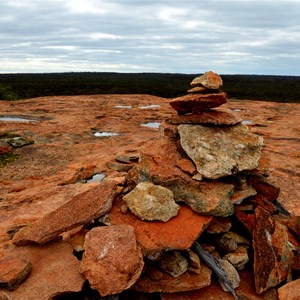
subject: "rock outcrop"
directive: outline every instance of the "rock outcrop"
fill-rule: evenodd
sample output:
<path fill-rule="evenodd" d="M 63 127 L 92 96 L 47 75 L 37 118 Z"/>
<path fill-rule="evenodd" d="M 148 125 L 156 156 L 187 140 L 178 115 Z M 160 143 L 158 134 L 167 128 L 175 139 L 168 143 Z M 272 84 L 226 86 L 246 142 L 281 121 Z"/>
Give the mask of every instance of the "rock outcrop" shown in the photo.
<path fill-rule="evenodd" d="M 286 167 L 287 161 L 279 158 L 274 146 L 285 128 L 281 126 L 280 131 L 269 133 L 267 123 L 246 126 L 250 113 L 238 102 L 227 103 L 226 93 L 220 90 L 222 83 L 221 77 L 211 71 L 194 80 L 188 95 L 171 100 L 172 112 L 168 100 L 156 99 L 158 105 L 143 109 L 143 119 L 147 114 L 147 122 L 161 121 L 161 129 L 139 127 L 143 122 L 137 117 L 141 104 L 139 96 L 131 95 L 129 106 L 117 106 L 129 102 L 127 96 L 101 96 L 102 102 L 95 102 L 98 96 L 86 96 L 79 114 L 75 113 L 75 106 L 53 99 L 60 108 L 54 119 L 45 119 L 46 127 L 30 123 L 18 124 L 18 136 L 25 135 L 36 143 L 13 149 L 20 160 L 3 168 L 10 173 L 10 179 L 0 176 L 4 194 L 0 191 L 1 200 L 0 249 L 0 297 L 10 299 L 50 299 L 61 296 L 88 297 L 89 293 L 98 293 L 98 298 L 110 295 L 143 299 L 144 293 L 160 293 L 161 299 L 232 299 L 232 296 L 250 299 L 278 299 L 285 299 L 285 294 L 298 299 L 294 288 L 298 286 L 300 238 L 299 213 L 296 203 L 296 181 L 291 181 L 280 189 L 284 172 L 293 178 L 298 174 Z M 49 156 L 51 164 L 46 164 L 35 173 L 29 166 L 31 156 L 43 163 Z M 67 125 L 62 109 L 74 109 L 74 120 Z M 41 108 L 35 105 L 46 105 L 38 100 L 22 102 L 40 112 Z M 264 114 L 266 107 L 270 107 L 268 119 L 278 106 L 265 103 L 260 112 Z M 85 123 L 73 123 L 87 110 L 92 119 L 85 118 Z M 96 174 L 101 175 L 96 183 L 85 183 Z M 293 157 L 297 151 L 290 149 L 284 155 Z M 270 169 L 269 154 L 275 163 L 275 170 Z M 2 142 L 5 134 L 0 136 L 4 151 L 9 144 Z M 91 110 L 91 104 L 96 104 L 101 113 L 95 109 Z M 237 114 L 236 109 L 246 118 L 246 122 Z M 266 142 L 263 149 L 261 134 Z M 47 146 L 48 156 L 42 152 Z M 78 156 L 82 157 L 80 161 L 73 160 Z M 106 105 L 116 108 L 107 110 Z M 124 121 L 129 122 L 125 130 Z M 228 109 L 217 108 L 222 105 Z"/>

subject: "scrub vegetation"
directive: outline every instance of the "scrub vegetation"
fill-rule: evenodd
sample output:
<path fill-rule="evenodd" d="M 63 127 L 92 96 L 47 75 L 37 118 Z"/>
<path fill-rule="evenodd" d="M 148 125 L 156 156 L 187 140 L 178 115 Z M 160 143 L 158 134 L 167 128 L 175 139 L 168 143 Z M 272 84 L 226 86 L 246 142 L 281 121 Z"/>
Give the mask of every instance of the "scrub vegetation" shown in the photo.
<path fill-rule="evenodd" d="M 73 73 L 53 73 L 31 74 L 0 74 L 0 99 L 7 100 L 14 100 L 45 96 L 63 95 L 106 94 L 148 94 L 168 98 L 178 97 L 185 94 L 190 87 L 190 83 L 194 77 L 202 74 L 151 73 L 125 73 L 75 72 Z M 300 103 L 300 76 L 247 75 L 221 75 L 224 83 L 222 90 L 228 92 L 228 99 L 237 99 L 258 100 L 280 102 L 289 102 Z"/>

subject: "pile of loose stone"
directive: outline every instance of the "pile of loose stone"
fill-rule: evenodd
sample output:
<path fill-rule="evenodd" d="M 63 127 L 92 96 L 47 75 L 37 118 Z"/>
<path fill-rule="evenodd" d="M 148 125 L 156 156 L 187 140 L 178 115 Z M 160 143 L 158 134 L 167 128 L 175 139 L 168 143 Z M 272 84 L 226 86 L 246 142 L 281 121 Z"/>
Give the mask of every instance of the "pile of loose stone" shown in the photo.
<path fill-rule="evenodd" d="M 0 283 L 14 299 L 22 299 L 22 289 L 33 276 L 37 256 L 47 253 L 45 247 L 72 247 L 78 258 L 72 257 L 73 273 L 76 283 L 57 288 L 55 295 L 80 291 L 85 281 L 102 296 L 117 295 L 122 300 L 122 292 L 129 289 L 136 292 L 153 293 L 162 299 L 201 299 L 213 294 L 224 299 L 231 299 L 232 295 L 221 290 L 212 272 L 224 271 L 232 289 L 236 289 L 236 295 L 248 298 L 250 293 L 258 293 L 253 299 L 286 299 L 286 291 L 299 283 L 293 270 L 300 271 L 298 233 L 293 231 L 288 214 L 277 201 L 280 189 L 267 182 L 265 173 L 259 170 L 259 161 L 264 140 L 259 136 L 251 133 L 234 112 L 218 107 L 227 102 L 226 93 L 221 91 L 222 81 L 220 76 L 210 71 L 192 81 L 192 88 L 187 95 L 171 100 L 170 104 L 174 109 L 172 116 L 161 125 L 162 134 L 159 140 L 151 140 L 140 148 L 138 154 L 130 151 L 118 154 L 115 162 L 107 163 L 116 170 L 99 183 L 92 184 L 89 190 L 76 196 L 64 205 L 34 223 L 23 228 L 15 234 L 13 242 L 17 246 L 1 261 Z M 207 254 L 214 257 L 216 264 L 210 267 L 197 253 L 195 243 Z M 221 277 L 219 282 L 224 290 L 228 290 Z M 294 293 L 300 298 L 299 289 Z M 251 290 L 252 281 L 256 288 Z M 55 274 L 63 278 L 64 274 Z"/>

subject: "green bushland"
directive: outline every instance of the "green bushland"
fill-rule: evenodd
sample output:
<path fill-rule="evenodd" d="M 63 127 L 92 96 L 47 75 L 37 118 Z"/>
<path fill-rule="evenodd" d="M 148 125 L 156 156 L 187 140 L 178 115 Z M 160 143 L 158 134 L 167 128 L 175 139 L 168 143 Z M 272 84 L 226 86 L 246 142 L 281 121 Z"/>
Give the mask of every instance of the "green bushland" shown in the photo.
<path fill-rule="evenodd" d="M 168 98 L 174 98 L 185 94 L 190 87 L 190 83 L 194 77 L 201 75 L 199 74 L 154 73 L 125 73 L 75 72 L 73 73 L 53 73 L 31 74 L 0 74 L 0 99 L 4 99 L 3 93 L 7 100 L 16 100 L 16 98 L 24 99 L 45 96 L 66 95 L 103 94 L 148 94 Z M 224 83 L 222 90 L 228 92 L 228 98 L 282 102 L 289 102 L 300 103 L 300 76 L 247 75 L 221 75 Z"/>
<path fill-rule="evenodd" d="M 4 84 L 1 83 L 1 80 L 0 82 L 0 100 L 19 100 L 20 98 L 18 94 L 13 90 L 11 86 Z"/>

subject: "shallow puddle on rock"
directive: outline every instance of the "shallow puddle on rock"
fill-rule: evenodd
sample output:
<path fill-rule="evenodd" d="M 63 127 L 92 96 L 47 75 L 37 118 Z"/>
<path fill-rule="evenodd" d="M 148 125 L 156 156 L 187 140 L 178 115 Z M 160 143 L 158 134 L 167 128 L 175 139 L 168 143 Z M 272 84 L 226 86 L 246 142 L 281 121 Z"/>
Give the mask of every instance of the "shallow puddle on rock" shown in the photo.
<path fill-rule="evenodd" d="M 146 123 L 140 124 L 140 126 L 144 127 L 157 128 L 155 129 L 159 128 L 159 127 L 161 123 L 159 122 L 148 122 L 150 123 Z"/>
<path fill-rule="evenodd" d="M 34 122 L 38 121 L 36 119 L 32 119 L 23 117 L 13 116 L 0 116 L 0 121 L 7 122 Z"/>
<path fill-rule="evenodd" d="M 96 173 L 98 174 L 94 174 L 93 177 L 87 180 L 86 183 L 96 182 L 100 181 L 104 179 L 105 175 L 104 173 Z"/>
<path fill-rule="evenodd" d="M 107 137 L 118 136 L 121 134 L 114 132 L 96 132 L 95 131 L 94 136 L 99 137 Z"/>
<path fill-rule="evenodd" d="M 116 105 L 115 108 L 127 109 L 131 109 L 133 107 L 130 105 Z"/>
<path fill-rule="evenodd" d="M 243 125 L 249 125 L 253 123 L 251 120 L 245 120 L 241 122 Z"/>
<path fill-rule="evenodd" d="M 154 104 L 153 105 L 139 106 L 140 109 L 146 109 L 159 108 L 160 106 L 161 105 Z"/>

